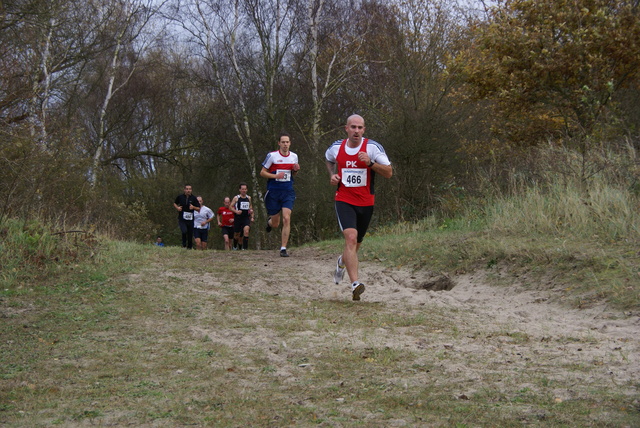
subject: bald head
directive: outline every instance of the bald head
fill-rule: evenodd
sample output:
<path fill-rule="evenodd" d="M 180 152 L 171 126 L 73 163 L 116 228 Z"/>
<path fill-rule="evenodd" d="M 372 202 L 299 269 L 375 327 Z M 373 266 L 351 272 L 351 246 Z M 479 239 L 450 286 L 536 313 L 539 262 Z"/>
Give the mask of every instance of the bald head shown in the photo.
<path fill-rule="evenodd" d="M 347 123 L 346 121 L 347 127 L 350 123 L 350 122 L 354 120 L 361 121 L 361 122 L 364 127 L 364 119 L 362 116 L 355 114 L 353 114 L 347 118 Z"/>
<path fill-rule="evenodd" d="M 348 143 L 350 147 L 357 147 L 361 143 L 363 135 L 365 131 L 364 119 L 359 115 L 354 114 L 348 117 L 345 129 L 347 133 L 348 139 Z"/>

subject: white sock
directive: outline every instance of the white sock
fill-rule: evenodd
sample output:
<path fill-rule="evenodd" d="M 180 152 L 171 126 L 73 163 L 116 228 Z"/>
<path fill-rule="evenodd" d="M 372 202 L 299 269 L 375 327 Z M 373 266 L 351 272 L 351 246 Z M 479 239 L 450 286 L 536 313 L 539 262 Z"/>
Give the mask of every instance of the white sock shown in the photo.
<path fill-rule="evenodd" d="M 283 251 L 281 250 L 286 250 L 286 247 L 283 246 L 283 248 L 282 246 L 280 250 Z"/>
<path fill-rule="evenodd" d="M 358 281 L 354 281 L 351 286 L 352 286 L 352 289 L 355 289 L 358 284 L 360 284 L 360 282 Z"/>

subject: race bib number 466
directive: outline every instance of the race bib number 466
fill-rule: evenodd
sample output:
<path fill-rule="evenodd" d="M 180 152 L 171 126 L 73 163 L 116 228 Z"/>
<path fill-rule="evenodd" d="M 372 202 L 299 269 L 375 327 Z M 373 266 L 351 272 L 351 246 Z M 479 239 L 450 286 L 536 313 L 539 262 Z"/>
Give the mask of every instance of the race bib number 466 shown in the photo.
<path fill-rule="evenodd" d="M 367 182 L 367 168 L 343 168 L 341 176 L 342 184 L 348 187 L 361 187 L 366 186 Z"/>

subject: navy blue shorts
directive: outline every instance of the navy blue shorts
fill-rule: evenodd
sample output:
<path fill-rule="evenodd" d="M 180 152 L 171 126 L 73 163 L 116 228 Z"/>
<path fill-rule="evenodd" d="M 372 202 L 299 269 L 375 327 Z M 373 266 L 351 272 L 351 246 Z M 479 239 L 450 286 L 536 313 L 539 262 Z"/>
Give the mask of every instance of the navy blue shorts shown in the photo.
<path fill-rule="evenodd" d="M 195 239 L 199 239 L 203 242 L 207 242 L 208 238 L 208 229 L 206 229 L 194 228 L 193 233 L 193 235 Z"/>
<path fill-rule="evenodd" d="M 342 232 L 346 229 L 356 229 L 358 233 L 356 242 L 361 243 L 366 233 L 374 211 L 374 206 L 356 206 L 340 201 L 335 201 L 335 208 L 339 225 Z"/>
<path fill-rule="evenodd" d="M 272 216 L 278 214 L 283 208 L 287 208 L 293 211 L 294 202 L 296 198 L 295 191 L 293 190 L 268 190 L 265 196 L 265 204 L 268 216 Z"/>

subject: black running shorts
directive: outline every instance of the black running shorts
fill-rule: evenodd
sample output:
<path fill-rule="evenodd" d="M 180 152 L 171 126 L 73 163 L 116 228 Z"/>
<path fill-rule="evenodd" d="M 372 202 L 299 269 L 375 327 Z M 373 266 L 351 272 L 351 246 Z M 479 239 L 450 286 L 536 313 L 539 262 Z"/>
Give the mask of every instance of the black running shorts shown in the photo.
<path fill-rule="evenodd" d="M 366 233 L 374 211 L 374 206 L 356 206 L 340 201 L 335 201 L 335 208 L 339 225 L 342 231 L 352 228 L 357 230 L 358 234 L 356 242 L 361 243 Z"/>

